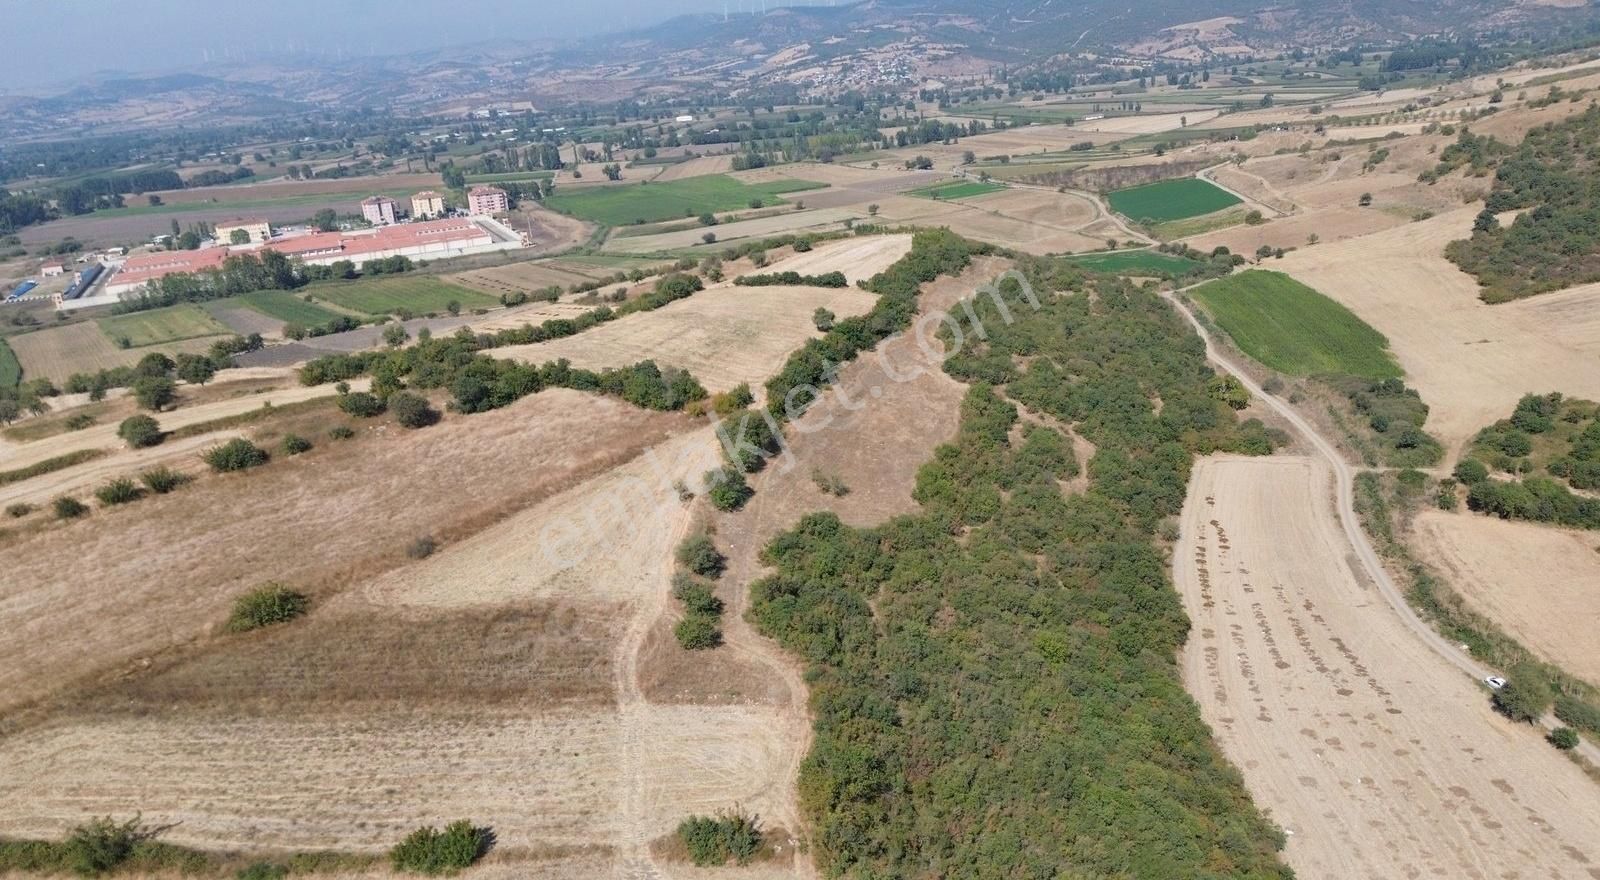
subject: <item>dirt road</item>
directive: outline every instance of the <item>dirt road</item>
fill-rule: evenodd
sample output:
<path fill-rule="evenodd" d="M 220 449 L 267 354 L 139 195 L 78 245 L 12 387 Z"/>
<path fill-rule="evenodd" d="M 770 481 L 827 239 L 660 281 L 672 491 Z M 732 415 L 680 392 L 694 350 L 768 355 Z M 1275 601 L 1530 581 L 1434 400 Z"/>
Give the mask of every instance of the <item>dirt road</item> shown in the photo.
<path fill-rule="evenodd" d="M 1289 834 L 1284 859 L 1303 878 L 1396 877 L 1600 877 L 1600 789 L 1555 750 L 1491 709 L 1486 690 L 1437 661 L 1399 617 L 1387 612 L 1371 581 L 1361 576 L 1326 492 L 1330 468 L 1322 458 L 1282 457 L 1202 459 L 1191 480 L 1173 574 L 1195 628 L 1183 652 L 1184 678 L 1225 753 L 1242 769 L 1251 794 Z"/>
<path fill-rule="evenodd" d="M 1293 427 L 1330 467 L 1334 478 L 1335 512 L 1346 541 L 1353 552 L 1361 574 L 1372 582 L 1393 614 L 1406 629 L 1436 655 L 1475 681 L 1481 681 L 1493 671 L 1444 638 L 1419 617 L 1406 601 L 1359 524 L 1354 507 L 1353 471 L 1334 446 L 1288 403 L 1266 393 L 1254 379 L 1218 349 L 1208 332 L 1186 305 L 1171 293 L 1165 295 L 1192 324 L 1205 342 L 1208 358 L 1215 364 L 1234 376 L 1258 399 L 1264 402 Z M 1589 760 L 1600 763 L 1600 749 L 1586 741 L 1578 748 Z M 1546 748 L 1544 744 L 1529 738 L 1522 748 Z M 1546 728 L 1554 729 L 1558 724 L 1552 715 L 1543 720 Z"/>

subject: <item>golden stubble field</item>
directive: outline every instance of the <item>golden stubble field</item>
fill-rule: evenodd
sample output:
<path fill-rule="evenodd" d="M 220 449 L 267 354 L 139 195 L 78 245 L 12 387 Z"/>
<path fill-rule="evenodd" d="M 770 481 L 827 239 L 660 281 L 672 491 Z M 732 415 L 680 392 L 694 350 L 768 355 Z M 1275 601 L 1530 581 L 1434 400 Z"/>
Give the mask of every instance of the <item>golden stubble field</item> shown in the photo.
<path fill-rule="evenodd" d="M 7 710 L 47 697 L 74 682 L 99 681 L 215 633 L 236 594 L 273 579 L 320 597 L 404 563 L 407 544 L 426 534 L 448 543 L 584 476 L 614 466 L 685 426 L 682 415 L 644 413 L 620 402 L 555 388 L 483 416 L 450 418 L 434 428 L 409 433 L 389 423 L 365 428 L 363 437 L 341 443 L 319 435 L 315 451 L 252 472 L 202 479 L 193 486 L 117 509 L 99 510 L 83 521 L 48 526 L 7 540 L 7 584 L 0 620 L 13 637 L 0 644 L 0 690 Z M 565 442 L 581 429 L 584 443 Z"/>
<path fill-rule="evenodd" d="M 1540 657 L 1592 683 L 1600 680 L 1600 603 L 1600 535 L 1538 524 L 1506 521 L 1477 514 L 1425 510 L 1413 520 L 1414 544 L 1472 609 L 1488 617 Z"/>
<path fill-rule="evenodd" d="M 1201 460 L 1191 480 L 1174 561 L 1175 579 L 1194 628 L 1182 656 L 1186 685 L 1258 803 L 1289 833 L 1284 858 L 1302 878 L 1600 876 L 1600 791 L 1577 767 L 1490 708 L 1487 690 L 1445 665 L 1406 629 L 1371 585 L 1352 572 L 1331 503 L 1329 474 L 1322 464 L 1298 457 L 1255 459 L 1215 457 Z"/>
<path fill-rule="evenodd" d="M 648 313 L 630 315 L 571 337 L 523 346 L 513 346 L 492 350 L 493 356 L 539 363 L 565 358 L 578 367 L 593 369 L 625 366 L 645 359 L 690 371 L 712 392 L 724 391 L 744 382 L 757 390 L 793 350 L 818 333 L 810 321 L 815 308 L 826 308 L 841 319 L 869 311 L 877 297 L 855 287 L 827 288 L 779 286 L 739 287 L 728 281 Z M 841 270 L 852 280 L 869 277 L 899 259 L 910 247 L 910 236 L 899 235 L 846 240 L 828 244 L 776 263 L 757 272 L 797 271 L 809 275 Z"/>

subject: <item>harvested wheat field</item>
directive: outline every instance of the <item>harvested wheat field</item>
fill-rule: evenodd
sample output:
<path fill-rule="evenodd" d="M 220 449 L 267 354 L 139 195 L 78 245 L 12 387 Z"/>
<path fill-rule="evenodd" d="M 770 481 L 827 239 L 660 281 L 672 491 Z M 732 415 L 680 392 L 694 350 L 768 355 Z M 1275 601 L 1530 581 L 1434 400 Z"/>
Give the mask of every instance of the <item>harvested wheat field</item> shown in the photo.
<path fill-rule="evenodd" d="M 593 369 L 624 366 L 646 359 L 690 371 L 711 392 L 725 391 L 743 382 L 756 389 L 780 367 L 787 355 L 817 333 L 811 315 L 820 306 L 843 318 L 870 311 L 876 296 L 856 288 L 826 288 L 783 286 L 739 287 L 726 282 L 654 311 L 630 315 L 571 337 L 529 345 L 500 348 L 490 352 L 493 356 L 539 363 L 565 358 L 578 367 Z M 860 273 L 860 267 L 886 267 L 910 249 L 909 236 L 886 236 L 864 240 L 849 240 L 772 264 L 764 272 L 783 272 L 797 266 L 814 274 L 836 270 Z"/>
<path fill-rule="evenodd" d="M 580 272 L 569 266 L 558 266 L 543 260 L 513 263 L 443 276 L 446 281 L 495 296 L 511 293 L 527 292 L 552 286 L 564 287 L 587 283 L 610 273 Z"/>
<path fill-rule="evenodd" d="M 755 389 L 780 367 L 788 354 L 817 333 L 812 322 L 812 313 L 821 306 L 844 318 L 870 311 L 876 297 L 861 290 L 779 286 L 737 287 L 726 283 L 654 311 L 631 315 L 570 337 L 530 345 L 503 347 L 488 352 L 496 357 L 542 363 L 564 358 L 585 369 L 620 367 L 651 358 L 659 365 L 687 369 L 711 392 L 725 391 L 743 382 Z"/>
<path fill-rule="evenodd" d="M 1469 208 L 1373 234 L 1297 251 L 1272 265 L 1345 305 L 1387 337 L 1411 384 L 1432 408 L 1426 427 L 1451 450 L 1458 451 L 1480 428 L 1506 415 L 1524 393 L 1555 391 L 1594 400 L 1600 388 L 1600 284 L 1494 306 L 1479 301 L 1477 282 L 1441 256 L 1448 241 L 1468 236 L 1476 208 Z"/>
<path fill-rule="evenodd" d="M 885 221 L 925 227 L 946 227 L 964 236 L 1040 255 L 1101 249 L 1105 246 L 1105 238 L 1094 235 L 1089 228 L 1103 219 L 1091 201 L 1077 194 L 1064 194 L 1047 191 L 1016 189 L 967 199 L 945 201 L 893 195 L 883 199 L 879 216 Z"/>
<path fill-rule="evenodd" d="M 71 374 L 81 372 L 92 373 L 99 370 L 132 365 L 149 352 L 159 352 L 171 356 L 181 352 L 204 353 L 219 336 L 195 338 L 173 343 L 125 349 L 118 348 L 93 321 L 84 321 L 60 327 L 52 327 L 8 337 L 7 342 L 21 363 L 25 379 L 47 378 L 60 386 Z"/>
<path fill-rule="evenodd" d="M 1214 456 L 1198 463 L 1190 483 L 1175 560 L 1175 580 L 1194 628 L 1183 654 L 1184 679 L 1227 756 L 1240 768 L 1255 800 L 1289 833 L 1284 858 L 1302 878 L 1395 877 L 1600 877 L 1600 789 L 1555 750 L 1529 745 L 1529 733 L 1492 711 L 1486 691 L 1441 661 L 1403 625 L 1376 590 L 1353 573 L 1346 560 L 1350 552 L 1333 512 L 1326 467 L 1303 458 L 1245 459 Z"/>
<path fill-rule="evenodd" d="M 0 627 L 15 636 L 0 645 L 0 708 L 15 708 L 77 680 L 97 678 L 181 645 L 201 640 L 223 620 L 234 596 L 265 581 L 278 580 L 318 597 L 403 563 L 408 543 L 425 534 L 446 542 L 466 536 L 578 479 L 618 464 L 687 425 L 682 415 L 645 413 L 618 401 L 555 388 L 491 413 L 450 419 L 427 431 L 407 432 L 387 422 L 366 428 L 359 439 L 337 442 L 320 435 L 317 450 L 248 473 L 204 478 L 197 484 L 120 509 L 98 510 L 85 519 L 12 536 L 5 547 L 10 563 L 0 615 Z"/>
<path fill-rule="evenodd" d="M 1474 610 L 1486 616 L 1541 657 L 1590 682 L 1600 682 L 1600 562 L 1600 534 L 1508 521 L 1479 515 L 1428 510 L 1414 520 L 1415 534 L 1410 542 Z"/>
<path fill-rule="evenodd" d="M 663 166 L 659 173 L 652 179 L 659 182 L 664 182 L 698 176 L 724 173 L 732 170 L 733 158 L 730 154 L 718 156 L 704 156 L 669 165 Z"/>

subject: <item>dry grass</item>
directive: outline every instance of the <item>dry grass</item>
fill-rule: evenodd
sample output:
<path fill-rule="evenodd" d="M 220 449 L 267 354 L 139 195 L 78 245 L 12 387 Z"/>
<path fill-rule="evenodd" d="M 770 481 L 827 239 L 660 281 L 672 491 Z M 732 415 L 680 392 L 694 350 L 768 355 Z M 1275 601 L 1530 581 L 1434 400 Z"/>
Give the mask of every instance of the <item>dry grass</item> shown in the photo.
<path fill-rule="evenodd" d="M 726 282 L 654 311 L 631 315 L 571 337 L 533 345 L 505 347 L 491 352 L 494 356 L 538 363 L 564 358 L 581 368 L 620 367 L 646 359 L 689 370 L 712 392 L 725 391 L 743 382 L 758 388 L 805 339 L 819 335 L 812 322 L 813 310 L 823 306 L 841 318 L 866 313 L 875 301 L 875 296 L 855 288 L 830 289 L 806 287 L 738 287 Z M 845 272 L 852 278 L 863 277 L 894 262 L 910 248 L 910 236 L 886 236 L 837 243 L 775 263 L 763 271 Z"/>
<path fill-rule="evenodd" d="M 1486 690 L 1438 659 L 1348 567 L 1346 543 L 1332 511 L 1327 470 L 1304 458 L 1212 459 L 1201 460 L 1190 482 L 1174 573 L 1194 630 L 1183 653 L 1184 679 L 1227 756 L 1240 767 L 1253 797 L 1290 834 L 1284 856 L 1299 877 L 1582 875 L 1599 855 L 1600 813 L 1573 805 L 1594 803 L 1593 783 L 1557 752 L 1491 709 Z"/>
<path fill-rule="evenodd" d="M 1524 393 L 1555 391 L 1594 400 L 1600 389 L 1600 286 L 1588 286 L 1493 307 L 1479 301 L 1477 282 L 1443 258 L 1443 247 L 1451 240 L 1468 236 L 1476 208 L 1466 208 L 1428 220 L 1349 240 L 1300 250 L 1271 265 L 1345 305 L 1387 337 L 1411 384 L 1432 408 L 1427 426 L 1450 450 L 1459 450 L 1479 428 L 1507 414 Z"/>
<path fill-rule="evenodd" d="M 1411 543 L 1429 563 L 1434 564 L 1471 609 L 1486 616 L 1540 657 L 1588 681 L 1600 683 L 1600 644 L 1594 637 L 1596 620 L 1600 618 L 1600 535 L 1528 523 L 1510 522 L 1475 514 L 1426 511 L 1415 520 Z"/>
<path fill-rule="evenodd" d="M 0 707 L 16 707 L 85 677 L 94 679 L 165 650 L 203 638 L 224 616 L 233 596 L 264 581 L 278 580 L 317 597 L 404 563 L 406 543 L 425 533 L 450 543 L 590 474 L 619 463 L 685 424 L 680 415 L 643 413 L 623 403 L 554 389 L 487 415 L 447 419 L 437 427 L 412 433 L 390 425 L 372 427 L 362 443 L 319 442 L 317 450 L 244 475 L 208 478 L 171 495 L 147 499 L 126 509 L 97 512 L 90 521 L 23 536 L 7 546 L 9 600 L 0 610 L 0 626 L 17 636 L 0 645 Z"/>

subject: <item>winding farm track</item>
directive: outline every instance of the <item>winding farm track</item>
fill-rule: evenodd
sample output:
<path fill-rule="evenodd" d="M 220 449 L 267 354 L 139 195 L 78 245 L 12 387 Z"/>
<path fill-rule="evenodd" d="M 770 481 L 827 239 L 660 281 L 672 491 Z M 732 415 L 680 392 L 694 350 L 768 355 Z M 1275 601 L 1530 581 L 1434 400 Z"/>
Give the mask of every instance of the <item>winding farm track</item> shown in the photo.
<path fill-rule="evenodd" d="M 1335 508 L 1343 533 L 1362 572 L 1373 584 L 1395 615 L 1414 636 L 1440 658 L 1479 683 L 1495 671 L 1475 660 L 1458 646 L 1447 640 L 1418 616 L 1390 575 L 1359 523 L 1354 504 L 1354 471 L 1331 443 L 1288 403 L 1266 393 L 1252 377 L 1219 349 L 1211 335 L 1190 308 L 1175 292 L 1162 294 L 1190 322 L 1205 343 L 1208 358 L 1216 365 L 1235 377 L 1259 400 L 1292 425 L 1331 469 L 1334 478 Z M 1579 753 L 1592 762 L 1600 763 L 1600 749 L 1586 739 L 1579 747 Z M 1552 730 L 1561 725 L 1551 714 L 1540 720 L 1546 729 Z M 1542 743 L 1529 741 L 1530 748 L 1549 748 Z"/>

